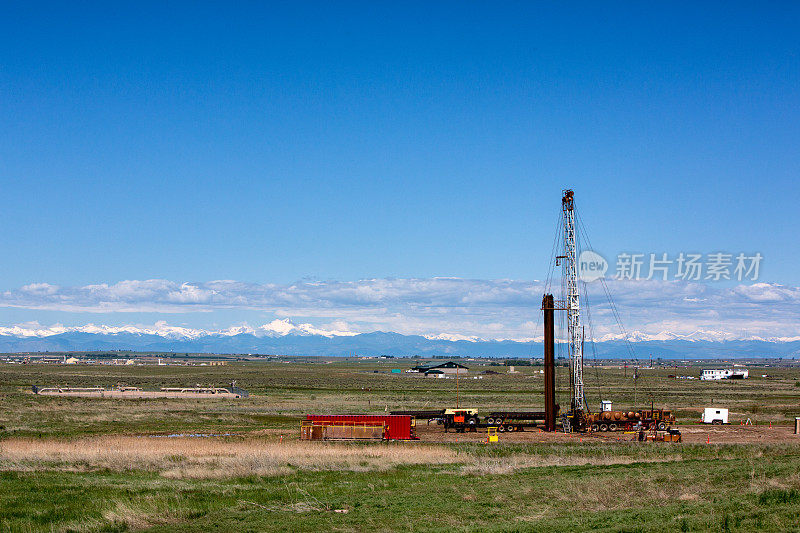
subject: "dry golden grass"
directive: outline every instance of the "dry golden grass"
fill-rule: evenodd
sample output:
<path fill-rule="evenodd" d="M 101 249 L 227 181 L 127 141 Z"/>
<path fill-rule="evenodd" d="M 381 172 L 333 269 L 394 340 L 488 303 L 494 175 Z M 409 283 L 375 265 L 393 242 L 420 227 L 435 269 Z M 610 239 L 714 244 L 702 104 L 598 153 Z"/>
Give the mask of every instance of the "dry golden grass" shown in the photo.
<path fill-rule="evenodd" d="M 282 475 L 300 470 L 311 471 L 339 470 L 344 471 L 384 471 L 402 465 L 455 465 L 460 473 L 467 475 L 508 474 L 524 469 L 557 466 L 610 465 L 680 461 L 681 454 L 667 454 L 654 457 L 636 457 L 612 454 L 595 456 L 577 454 L 563 455 L 542 455 L 518 453 L 500 457 L 485 457 L 478 454 L 457 451 L 450 447 L 417 443 L 360 444 L 307 442 L 292 440 L 281 442 L 258 439 L 180 438 L 156 438 L 125 436 L 104 436 L 69 440 L 45 439 L 10 439 L 0 442 L 0 469 L 25 471 L 38 470 L 83 471 L 99 470 L 124 471 L 140 470 L 156 472 L 165 477 L 178 479 L 227 478 Z"/>
<path fill-rule="evenodd" d="M 313 443 L 294 441 L 279 443 L 253 439 L 243 440 L 228 440 L 209 438 L 155 438 L 120 436 L 105 436 L 73 440 L 10 439 L 0 442 L 0 468 L 8 470 L 30 470 L 45 469 L 68 470 L 89 470 L 106 469 L 115 471 L 142 470 L 160 472 L 164 477 L 181 478 L 211 478 L 279 475 L 300 470 L 337 470 L 360 471 L 387 470 L 399 465 L 457 463 L 462 460 L 456 452 L 445 447 L 420 445 L 416 443 L 366 446 L 337 443 Z"/>

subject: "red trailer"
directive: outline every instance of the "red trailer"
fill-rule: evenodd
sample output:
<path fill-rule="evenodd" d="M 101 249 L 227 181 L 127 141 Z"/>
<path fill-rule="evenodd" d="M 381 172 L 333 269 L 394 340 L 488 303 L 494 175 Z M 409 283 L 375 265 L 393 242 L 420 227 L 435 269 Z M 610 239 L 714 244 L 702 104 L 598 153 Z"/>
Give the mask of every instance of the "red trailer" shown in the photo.
<path fill-rule="evenodd" d="M 308 415 L 303 423 L 304 427 L 323 427 L 327 426 L 358 427 L 366 428 L 383 427 L 381 434 L 381 440 L 417 440 L 415 432 L 415 418 L 407 415 Z M 374 433 L 368 431 L 360 432 L 365 435 Z M 363 438 L 371 437 L 365 436 Z"/>

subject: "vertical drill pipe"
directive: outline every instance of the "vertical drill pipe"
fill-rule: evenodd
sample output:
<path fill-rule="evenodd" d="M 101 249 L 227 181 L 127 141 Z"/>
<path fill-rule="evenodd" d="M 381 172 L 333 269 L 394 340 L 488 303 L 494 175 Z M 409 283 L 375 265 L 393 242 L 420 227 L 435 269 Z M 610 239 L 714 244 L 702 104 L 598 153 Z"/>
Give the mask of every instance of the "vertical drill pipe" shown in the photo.
<path fill-rule="evenodd" d="M 543 297 L 542 307 L 544 315 L 544 385 L 545 407 L 545 431 L 555 431 L 556 418 L 555 395 L 554 349 L 554 302 L 553 295 L 548 294 Z"/>

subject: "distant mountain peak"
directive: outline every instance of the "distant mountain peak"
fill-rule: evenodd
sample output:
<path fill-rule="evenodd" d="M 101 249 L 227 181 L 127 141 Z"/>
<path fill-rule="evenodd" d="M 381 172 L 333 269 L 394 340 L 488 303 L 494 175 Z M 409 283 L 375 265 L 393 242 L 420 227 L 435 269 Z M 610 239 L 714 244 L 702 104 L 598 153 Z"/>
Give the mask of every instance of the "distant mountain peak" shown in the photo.
<path fill-rule="evenodd" d="M 345 323 L 334 323 L 330 328 L 321 328 L 307 323 L 296 324 L 286 317 L 255 327 L 243 324 L 215 330 L 172 326 L 163 321 L 150 325 L 127 325 L 115 326 L 88 324 L 83 326 L 43 325 L 36 323 L 19 324 L 0 328 L 0 352 L 121 350 L 214 353 L 248 353 L 298 355 L 362 355 L 498 357 L 517 358 L 541 357 L 541 337 L 521 339 L 489 339 L 455 333 L 411 335 L 379 331 L 364 333 L 351 332 Z M 728 333 L 711 330 L 697 330 L 686 334 L 664 331 L 654 334 L 638 331 L 621 334 L 609 334 L 595 339 L 593 352 L 599 357 L 631 357 L 630 351 L 620 346 L 623 340 L 628 340 L 642 359 L 645 353 L 666 359 L 691 359 L 713 357 L 733 358 L 774 356 L 791 357 L 800 355 L 800 336 L 738 339 Z"/>
<path fill-rule="evenodd" d="M 226 337 L 241 335 L 252 335 L 258 337 L 280 337 L 288 335 L 316 336 L 329 337 L 358 335 L 357 333 L 342 329 L 329 329 L 318 328 L 309 323 L 295 324 L 288 319 L 277 319 L 255 328 L 245 324 L 217 330 L 212 330 L 168 325 L 166 321 L 159 321 L 151 326 L 145 325 L 128 325 L 118 326 L 98 325 L 91 323 L 80 326 L 64 326 L 60 324 L 55 324 L 51 326 L 43 326 L 37 323 L 28 323 L 5 327 L 0 326 L 0 336 L 11 336 L 21 338 L 35 337 L 42 338 L 69 333 L 84 333 L 100 335 L 115 335 L 119 334 L 142 335 L 153 335 L 170 339 L 194 339 L 213 336 Z"/>

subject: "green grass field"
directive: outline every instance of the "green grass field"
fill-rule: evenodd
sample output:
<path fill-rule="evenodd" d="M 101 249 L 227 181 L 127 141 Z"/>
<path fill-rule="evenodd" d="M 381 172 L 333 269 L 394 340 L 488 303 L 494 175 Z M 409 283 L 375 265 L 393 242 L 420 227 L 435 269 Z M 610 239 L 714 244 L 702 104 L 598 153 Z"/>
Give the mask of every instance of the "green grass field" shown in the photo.
<path fill-rule="evenodd" d="M 299 443 L 298 419 L 305 413 L 381 413 L 385 410 L 446 407 L 455 403 L 455 381 L 389 374 L 391 368 L 406 368 L 410 362 L 341 360 L 331 363 L 234 363 L 222 367 L 37 365 L 0 365 L 0 531 L 277 531 L 362 530 L 677 531 L 800 531 L 800 440 L 784 430 L 780 437 L 728 445 L 722 432 L 711 444 L 610 442 L 588 439 L 542 443 L 526 432 L 525 441 L 488 446 L 475 441 L 394 443 Z M 735 425 L 747 418 L 765 431 L 769 423 L 786 428 L 800 413 L 800 368 L 751 368 L 751 380 L 713 383 L 667 378 L 671 375 L 699 375 L 699 368 L 643 369 L 635 386 L 621 368 L 586 369 L 589 403 L 610 398 L 619 408 L 653 404 L 675 409 L 681 423 L 695 422 L 706 404 L 728 406 Z M 110 386 L 119 383 L 145 387 L 226 384 L 234 379 L 252 395 L 242 400 L 120 400 L 48 397 L 29 394 L 30 385 Z M 541 380 L 537 367 L 516 367 L 521 373 L 470 379 L 482 370 L 503 368 L 472 366 L 469 379 L 459 380 L 459 402 L 482 409 L 542 407 Z M 170 438 L 152 436 L 197 433 L 232 434 L 213 438 Z M 559 368 L 559 384 L 567 381 Z"/>

